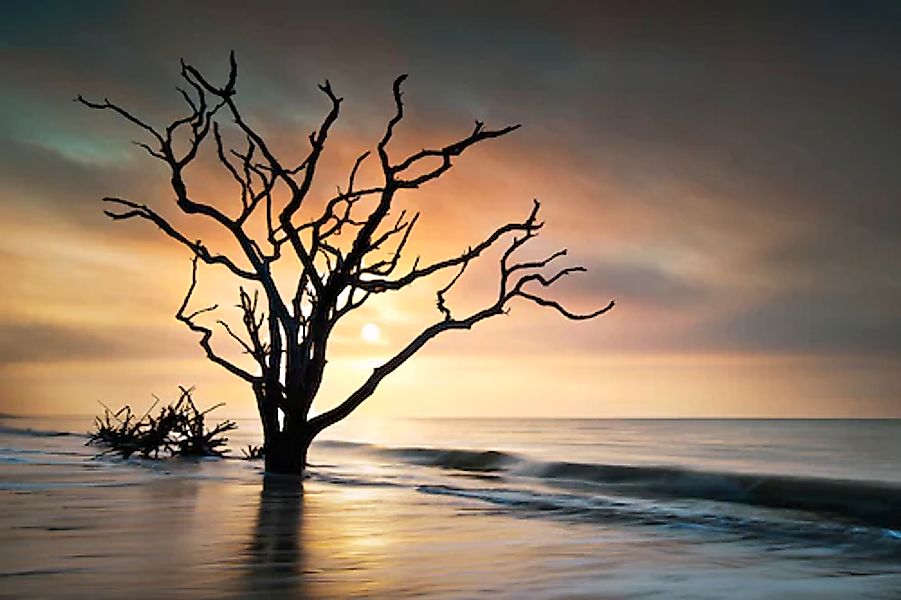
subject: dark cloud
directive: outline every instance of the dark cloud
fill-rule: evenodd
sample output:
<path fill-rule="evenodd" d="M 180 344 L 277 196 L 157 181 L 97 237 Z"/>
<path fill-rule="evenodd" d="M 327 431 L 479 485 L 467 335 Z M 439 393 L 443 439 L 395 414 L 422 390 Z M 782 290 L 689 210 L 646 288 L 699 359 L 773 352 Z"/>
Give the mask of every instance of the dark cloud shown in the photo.
<path fill-rule="evenodd" d="M 113 340 L 105 339 L 94 332 L 79 328 L 39 323 L 16 324 L 3 322 L 0 327 L 0 364 L 83 360 L 114 357 L 117 352 L 117 343 Z"/>
<path fill-rule="evenodd" d="M 25 323 L 15 322 L 0 323 L 0 367 L 17 363 L 56 363 L 61 362 L 141 360 L 172 360 L 197 358 L 199 350 L 196 345 L 196 336 L 177 327 L 156 327 L 141 325 L 126 325 L 102 327 L 35 321 Z M 225 340 L 224 345 L 226 355 L 230 355 L 233 351 Z"/>
<path fill-rule="evenodd" d="M 596 304 L 605 298 L 616 299 L 619 303 L 643 309 L 649 309 L 662 312 L 675 311 L 706 304 L 718 292 L 709 282 L 693 281 L 687 277 L 668 272 L 663 267 L 655 265 L 632 265 L 620 263 L 604 263 L 594 262 L 586 265 L 587 272 L 575 274 L 558 287 L 562 296 L 571 298 L 581 303 L 587 303 L 592 301 Z"/>
<path fill-rule="evenodd" d="M 804 354 L 881 355 L 901 360 L 901 314 L 888 314 L 851 297 L 837 295 L 787 294 L 775 298 L 743 312 L 705 324 L 704 329 L 691 337 L 696 343 L 719 349 L 727 348 L 771 353 Z"/>

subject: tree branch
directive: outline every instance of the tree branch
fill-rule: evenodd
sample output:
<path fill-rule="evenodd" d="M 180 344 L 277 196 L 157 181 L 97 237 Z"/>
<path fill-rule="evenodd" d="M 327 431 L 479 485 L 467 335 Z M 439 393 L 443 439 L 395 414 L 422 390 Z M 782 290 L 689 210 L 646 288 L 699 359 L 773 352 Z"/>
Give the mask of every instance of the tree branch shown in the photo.
<path fill-rule="evenodd" d="M 510 233 L 520 232 L 537 231 L 543 227 L 543 223 L 535 221 L 540 204 L 534 199 L 532 211 L 524 221 L 516 223 L 509 223 L 500 227 L 480 243 L 470 247 L 466 251 L 455 257 L 443 260 L 422 268 L 414 268 L 407 274 L 397 279 L 373 278 L 355 281 L 355 285 L 363 289 L 377 293 L 393 290 L 399 290 L 412 284 L 417 280 L 428 276 L 442 270 L 464 264 L 478 257 L 506 235 Z"/>
<path fill-rule="evenodd" d="M 257 273 L 243 269 L 226 256 L 211 254 L 207 248 L 199 241 L 191 241 L 183 234 L 177 230 L 163 217 L 147 206 L 123 199 L 110 197 L 105 197 L 102 202 L 119 205 L 131 209 L 123 212 L 116 212 L 109 210 L 104 210 L 104 214 L 114 220 L 125 220 L 133 218 L 140 218 L 150 221 L 166 234 L 191 250 L 196 257 L 209 264 L 221 264 L 227 267 L 233 274 L 248 280 L 258 281 L 260 277 Z"/>
<path fill-rule="evenodd" d="M 459 280 L 466 268 L 471 251 L 463 254 L 461 270 L 449 283 L 437 292 L 437 306 L 445 319 L 428 327 L 399 352 L 382 365 L 376 368 L 364 384 L 339 405 L 311 419 L 310 425 L 316 433 L 350 415 L 364 401 L 373 394 L 383 379 L 398 368 L 433 338 L 446 331 L 464 329 L 469 329 L 478 322 L 505 313 L 507 304 L 517 296 L 543 306 L 553 308 L 570 320 L 584 320 L 599 316 L 614 308 L 615 302 L 611 301 L 604 307 L 592 312 L 583 314 L 571 312 L 558 302 L 522 290 L 522 286 L 534 280 L 544 287 L 550 287 L 562 277 L 570 273 L 584 271 L 584 267 L 579 266 L 564 268 L 551 277 L 545 277 L 539 273 L 524 274 L 510 287 L 510 279 L 516 273 L 529 269 L 542 268 L 557 258 L 566 255 L 566 250 L 559 251 L 542 260 L 507 265 L 508 261 L 517 250 L 537 235 L 542 224 L 536 221 L 540 203 L 535 199 L 530 216 L 516 228 L 525 232 L 523 236 L 513 239 L 501 259 L 500 289 L 496 302 L 464 319 L 454 319 L 446 303 L 445 295 Z"/>
<path fill-rule="evenodd" d="M 195 322 L 195 318 L 199 315 L 216 310 L 217 304 L 188 313 L 186 311 L 197 284 L 197 263 L 198 259 L 196 255 L 192 260 L 192 280 L 187 292 L 176 314 L 176 319 L 186 324 L 192 331 L 202 334 L 199 343 L 204 350 L 208 359 L 212 362 L 221 366 L 233 374 L 248 382 L 253 383 L 258 382 L 258 378 L 216 354 L 211 345 L 212 330 Z"/>

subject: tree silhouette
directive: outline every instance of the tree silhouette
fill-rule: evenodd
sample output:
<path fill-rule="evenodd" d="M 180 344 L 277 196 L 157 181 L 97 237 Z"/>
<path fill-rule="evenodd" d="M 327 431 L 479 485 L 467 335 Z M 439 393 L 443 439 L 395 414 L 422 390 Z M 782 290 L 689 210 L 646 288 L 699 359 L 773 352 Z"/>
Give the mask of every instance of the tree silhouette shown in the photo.
<path fill-rule="evenodd" d="M 236 102 L 237 65 L 232 52 L 226 84 L 217 88 L 193 66 L 181 62 L 181 76 L 188 86 L 178 89 L 190 111 L 160 130 L 111 101 L 93 102 L 78 96 L 77 101 L 93 109 L 113 111 L 148 134 L 150 143 L 134 142 L 169 168 L 176 206 L 186 215 L 201 215 L 225 229 L 240 250 L 239 258 L 215 252 L 200 240 L 192 240 L 152 207 L 125 199 L 107 196 L 105 214 L 114 220 L 145 219 L 193 253 L 191 283 L 175 317 L 197 334 L 208 359 L 251 385 L 263 425 L 266 471 L 281 473 L 303 473 L 309 444 L 321 431 L 347 417 L 376 390 L 380 383 L 428 342 L 444 331 L 466 329 L 485 319 L 505 313 L 510 302 L 517 297 L 555 310 L 570 320 L 592 319 L 612 309 L 614 302 L 588 314 L 576 314 L 540 292 L 566 275 L 586 269 L 572 265 L 547 274 L 544 269 L 567 253 L 565 249 L 538 260 L 517 263 L 514 254 L 541 232 L 537 199 L 526 219 L 501 226 L 483 240 L 457 255 L 423 266 L 418 259 L 399 275 L 402 255 L 419 216 L 401 211 L 397 218 L 388 219 L 398 191 L 415 189 L 442 176 L 453 166 L 453 159 L 480 142 L 507 135 L 520 125 L 489 129 L 479 120 L 467 136 L 443 147 L 425 148 L 396 162 L 389 155 L 389 143 L 404 114 L 402 87 L 406 74 L 397 78 L 392 86 L 395 111 L 375 149 L 381 173 L 378 185 L 357 187 L 357 174 L 371 152 L 361 153 L 352 166 L 345 189 L 319 203 L 311 215 L 305 207 L 330 130 L 338 117 L 342 101 L 327 81 L 319 87 L 332 106 L 318 129 L 309 135 L 310 150 L 298 164 L 279 159 L 261 134 L 243 117 Z M 421 279 L 444 273 L 454 273 L 436 295 L 440 317 L 378 368 L 339 405 L 311 417 L 310 410 L 322 383 L 330 335 L 338 322 L 374 295 L 399 291 Z M 224 267 L 241 281 L 238 306 L 243 314 L 241 333 L 221 319 L 217 324 L 254 362 L 253 368 L 243 367 L 217 353 L 212 344 L 213 330 L 197 321 L 199 316 L 217 309 L 216 305 L 194 310 L 189 308 L 197 283 L 198 263 Z M 503 240 L 509 244 L 500 256 L 499 289 L 494 303 L 461 319 L 453 315 L 445 297 L 473 260 Z M 184 172 L 210 139 L 225 175 L 240 187 L 240 209 L 231 214 L 190 195 Z M 231 148 L 224 141 L 216 116 L 225 115 L 246 139 L 246 150 Z M 288 259 L 296 276 L 288 287 L 274 275 L 274 268 Z M 250 220 L 257 219 L 265 223 L 254 229 Z"/>

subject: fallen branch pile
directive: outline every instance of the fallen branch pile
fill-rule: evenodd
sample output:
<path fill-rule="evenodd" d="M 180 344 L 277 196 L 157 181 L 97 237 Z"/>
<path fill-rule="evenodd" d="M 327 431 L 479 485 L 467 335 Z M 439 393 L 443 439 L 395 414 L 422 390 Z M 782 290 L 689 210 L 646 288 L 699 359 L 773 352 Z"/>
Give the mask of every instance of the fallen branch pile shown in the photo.
<path fill-rule="evenodd" d="M 95 417 L 94 428 L 90 433 L 87 444 L 104 448 L 102 455 L 117 454 L 125 458 L 137 454 L 146 458 L 175 457 L 221 456 L 228 451 L 224 447 L 228 440 L 224 434 L 237 428 L 237 424 L 230 420 L 220 422 L 211 429 L 205 427 L 205 415 L 224 404 L 220 403 L 201 412 L 195 405 L 192 396 L 193 388 L 180 387 L 181 394 L 177 401 L 160 409 L 158 416 L 154 417 L 151 413 L 160 402 L 159 398 L 139 419 L 128 404 L 114 412 L 104 404 L 104 415 Z"/>

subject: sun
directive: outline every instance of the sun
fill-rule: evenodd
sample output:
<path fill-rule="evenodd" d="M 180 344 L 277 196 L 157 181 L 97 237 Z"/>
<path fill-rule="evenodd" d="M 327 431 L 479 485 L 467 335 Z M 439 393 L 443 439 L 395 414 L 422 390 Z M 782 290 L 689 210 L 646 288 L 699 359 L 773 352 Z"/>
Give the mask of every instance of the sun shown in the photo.
<path fill-rule="evenodd" d="M 367 323 L 361 328 L 360 335 L 363 340 L 369 343 L 374 343 L 378 342 L 381 336 L 381 330 L 375 323 Z"/>

